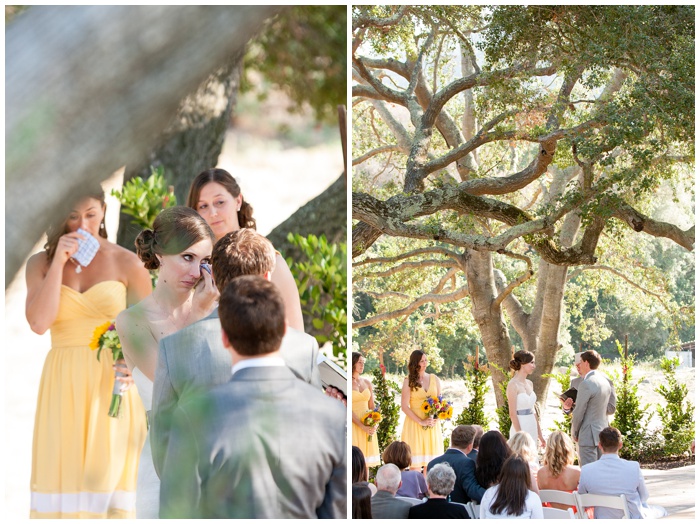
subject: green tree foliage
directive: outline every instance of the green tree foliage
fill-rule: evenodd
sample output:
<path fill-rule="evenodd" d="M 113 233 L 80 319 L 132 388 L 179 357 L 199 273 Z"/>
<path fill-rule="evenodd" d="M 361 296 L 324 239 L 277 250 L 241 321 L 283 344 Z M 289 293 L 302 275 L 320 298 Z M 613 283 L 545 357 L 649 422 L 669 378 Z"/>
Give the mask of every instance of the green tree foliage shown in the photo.
<path fill-rule="evenodd" d="M 510 430 L 512 423 L 510 418 L 509 407 L 506 391 L 507 387 L 507 381 L 503 381 L 498 384 L 504 399 L 504 401 L 502 405 L 496 408 L 496 412 L 498 424 L 498 429 L 503 435 L 507 436 L 510 434 Z M 489 363 L 489 365 L 500 371 L 506 377 L 510 374 L 502 368 L 500 368 L 497 364 Z"/>
<path fill-rule="evenodd" d="M 377 368 L 372 371 L 374 378 L 374 385 L 375 407 L 382 415 L 382 419 L 379 424 L 376 434 L 378 438 L 378 442 L 380 454 L 384 451 L 389 444 L 398 438 L 397 433 L 397 428 L 399 421 L 400 409 L 400 405 L 396 402 L 395 397 L 400 391 L 399 385 L 390 380 L 387 380 L 381 369 Z"/>
<path fill-rule="evenodd" d="M 455 425 L 479 425 L 486 428 L 489 426 L 489 418 L 485 412 L 485 396 L 488 389 L 488 382 L 490 375 L 487 366 L 478 366 L 472 356 L 468 362 L 464 364 L 464 369 L 466 377 L 465 383 L 468 391 L 471 395 L 468 405 L 462 411 L 455 421 Z"/>
<path fill-rule="evenodd" d="M 691 401 L 687 401 L 688 390 L 687 386 L 678 382 L 675 371 L 679 364 L 678 358 L 670 359 L 664 357 L 661 361 L 661 367 L 664 373 L 664 382 L 655 389 L 663 396 L 666 402 L 665 406 L 657 405 L 657 411 L 662 422 L 662 434 L 664 441 L 664 453 L 671 456 L 683 454 L 689 450 L 691 442 L 695 439 L 694 414 L 694 407 Z"/>
<path fill-rule="evenodd" d="M 270 83 L 286 92 L 299 110 L 308 103 L 314 110 L 317 120 L 332 123 L 337 123 L 337 105 L 346 104 L 347 88 L 346 63 L 347 13 L 345 5 L 302 5 L 295 6 L 269 21 L 258 38 L 251 42 L 245 61 L 246 74 L 256 71 L 262 74 Z"/>
<path fill-rule="evenodd" d="M 155 168 L 151 165 L 151 175 L 145 180 L 138 177 L 133 178 L 126 182 L 121 191 L 114 189 L 111 194 L 121 202 L 121 212 L 133 217 L 131 222 L 140 228 L 152 228 L 154 220 L 162 210 L 176 205 L 176 199 L 172 186 L 167 186 L 164 176 L 164 170 L 162 166 Z"/>
<path fill-rule="evenodd" d="M 323 235 L 319 238 L 312 234 L 306 238 L 290 233 L 287 240 L 300 249 L 304 260 L 296 263 L 291 259 L 287 260 L 299 290 L 303 313 L 313 319 L 313 326 L 318 332 L 315 336 L 321 344 L 329 340 L 333 346 L 333 352 L 341 366 L 345 364 L 347 328 L 347 267 L 346 244 L 329 244 Z"/>
<path fill-rule="evenodd" d="M 617 396 L 616 411 L 611 425 L 619 430 L 623 438 L 623 446 L 619 454 L 623 458 L 633 460 L 642 460 L 652 458 L 660 453 L 658 447 L 653 441 L 655 437 L 648 429 L 652 413 L 648 405 L 641 406 L 638 390 L 639 381 L 634 382 L 631 377 L 635 361 L 633 355 L 625 358 L 623 346 L 617 340 L 616 343 L 622 367 L 622 373 L 613 377 L 613 383 Z"/>

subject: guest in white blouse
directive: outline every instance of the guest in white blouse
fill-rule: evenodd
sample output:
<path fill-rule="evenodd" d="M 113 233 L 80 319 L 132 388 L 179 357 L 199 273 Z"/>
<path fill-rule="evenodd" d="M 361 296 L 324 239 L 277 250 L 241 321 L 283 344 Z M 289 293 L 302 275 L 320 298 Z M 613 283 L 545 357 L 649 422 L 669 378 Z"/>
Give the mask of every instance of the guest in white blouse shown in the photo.
<path fill-rule="evenodd" d="M 538 494 L 529 489 L 531 480 L 529 464 L 520 455 L 512 455 L 505 462 L 501 471 L 499 483 L 486 490 L 482 498 L 480 509 L 480 519 L 492 518 L 543 519 L 542 504 Z"/>

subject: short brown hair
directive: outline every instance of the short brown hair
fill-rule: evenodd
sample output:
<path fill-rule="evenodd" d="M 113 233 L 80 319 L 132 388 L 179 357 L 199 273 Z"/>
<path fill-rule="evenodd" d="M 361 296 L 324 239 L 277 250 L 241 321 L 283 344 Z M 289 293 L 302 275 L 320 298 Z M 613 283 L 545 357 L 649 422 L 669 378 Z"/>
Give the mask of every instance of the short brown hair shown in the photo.
<path fill-rule="evenodd" d="M 274 284 L 259 276 L 242 276 L 232 280 L 224 289 L 221 294 L 219 304 L 219 316 L 222 328 L 235 351 L 244 356 L 252 356 L 269 354 L 279 349 L 286 329 L 284 304 L 280 293 Z"/>
<path fill-rule="evenodd" d="M 212 254 L 212 270 L 215 283 L 220 290 L 226 287 L 229 282 L 238 276 L 249 275 L 262 276 L 275 269 L 275 251 L 270 241 L 252 229 L 240 229 L 240 230 L 228 233 L 216 242 Z"/>
<path fill-rule="evenodd" d="M 594 370 L 598 368 L 602 360 L 600 355 L 597 351 L 593 350 L 588 350 L 581 353 L 581 360 L 587 362 L 592 370 Z"/>
<path fill-rule="evenodd" d="M 451 438 L 451 443 L 452 447 L 460 449 L 465 449 L 473 444 L 476 433 L 476 429 L 470 425 L 459 425 L 452 431 Z"/>
<path fill-rule="evenodd" d="M 400 441 L 395 441 L 390 443 L 384 451 L 382 457 L 384 464 L 395 464 L 400 470 L 404 470 L 410 466 L 412 461 L 411 458 L 411 451 L 410 447 L 407 443 Z"/>
<path fill-rule="evenodd" d="M 620 432 L 617 428 L 608 426 L 601 431 L 599 435 L 599 439 L 602 449 L 607 453 L 616 452 L 622 442 L 622 436 Z"/>

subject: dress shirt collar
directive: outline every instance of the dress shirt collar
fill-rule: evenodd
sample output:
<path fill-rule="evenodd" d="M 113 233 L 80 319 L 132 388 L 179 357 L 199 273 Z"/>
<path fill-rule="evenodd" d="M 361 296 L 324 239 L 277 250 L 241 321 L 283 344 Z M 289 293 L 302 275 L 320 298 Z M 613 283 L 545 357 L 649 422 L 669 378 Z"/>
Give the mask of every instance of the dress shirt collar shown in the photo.
<path fill-rule="evenodd" d="M 233 366 L 231 372 L 232 375 L 241 370 L 246 368 L 259 367 L 283 367 L 286 365 L 284 361 L 281 357 L 260 357 L 258 358 L 251 358 L 240 361 Z"/>
<path fill-rule="evenodd" d="M 457 451 L 461 453 L 465 456 L 467 456 L 467 454 L 463 451 L 457 448 L 451 447 L 449 447 L 448 450 L 452 450 Z"/>
<path fill-rule="evenodd" d="M 591 370 L 585 375 L 584 380 L 588 378 L 591 375 L 595 373 L 595 370 Z"/>

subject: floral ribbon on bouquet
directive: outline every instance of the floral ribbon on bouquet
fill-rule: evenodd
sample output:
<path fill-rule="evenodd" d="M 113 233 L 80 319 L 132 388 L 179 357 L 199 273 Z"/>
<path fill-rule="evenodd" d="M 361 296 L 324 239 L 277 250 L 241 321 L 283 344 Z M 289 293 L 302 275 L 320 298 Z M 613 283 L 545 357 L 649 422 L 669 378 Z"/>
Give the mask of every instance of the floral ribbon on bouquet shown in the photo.
<path fill-rule="evenodd" d="M 105 349 L 111 351 L 115 363 L 124 359 L 120 340 L 116 330 L 114 321 L 108 321 L 96 328 L 93 334 L 92 340 L 89 346 L 91 350 L 97 350 L 97 359 L 100 360 L 101 351 Z M 123 392 L 121 389 L 121 383 L 115 378 L 127 376 L 119 371 L 115 371 L 115 377 L 108 415 L 115 418 L 120 417 Z"/>
<path fill-rule="evenodd" d="M 427 419 L 428 418 L 436 418 L 440 420 L 448 420 L 452 418 L 453 412 L 452 403 L 445 400 L 442 396 L 434 397 L 428 396 L 423 402 L 421 408 Z M 423 426 L 424 431 L 428 429 L 428 426 Z"/>
<path fill-rule="evenodd" d="M 361 421 L 363 425 L 369 427 L 373 427 L 379 424 L 382 419 L 381 413 L 375 409 L 376 410 L 369 410 L 362 416 Z M 372 442 L 372 435 L 368 435 L 367 442 Z"/>

